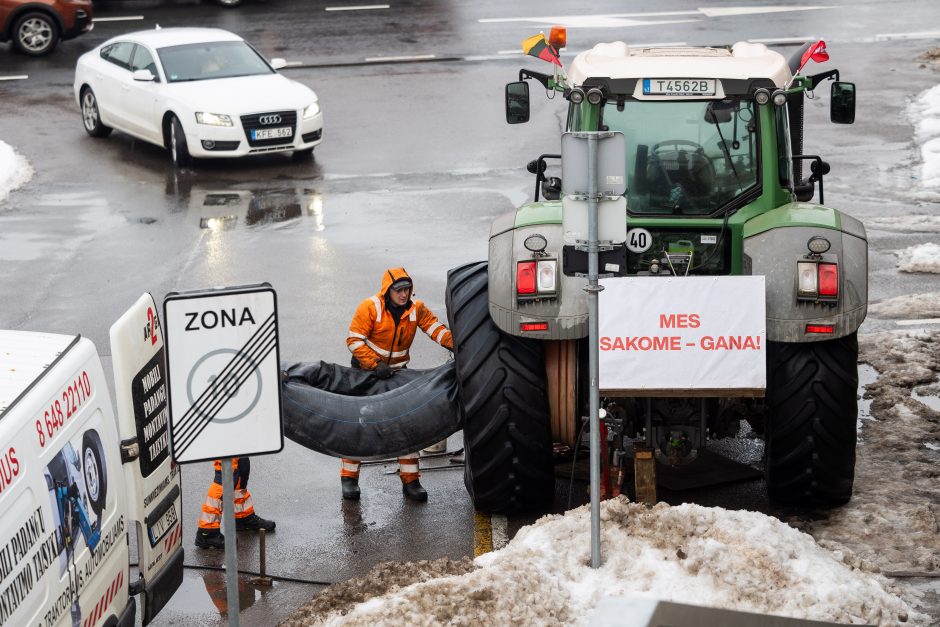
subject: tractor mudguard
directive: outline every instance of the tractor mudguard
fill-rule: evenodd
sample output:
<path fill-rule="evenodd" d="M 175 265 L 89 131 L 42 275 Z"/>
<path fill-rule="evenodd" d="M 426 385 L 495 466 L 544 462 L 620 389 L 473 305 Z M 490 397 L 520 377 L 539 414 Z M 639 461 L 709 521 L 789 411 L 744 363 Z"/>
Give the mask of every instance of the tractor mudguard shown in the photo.
<path fill-rule="evenodd" d="M 310 449 L 333 456 L 360 459 L 379 459 L 410 454 L 440 441 L 462 428 L 457 399 L 456 365 L 451 361 L 437 368 L 425 370 L 401 370 L 383 381 L 370 372 L 322 362 L 281 364 L 285 375 L 282 384 L 283 416 L 284 433 L 288 438 Z"/>

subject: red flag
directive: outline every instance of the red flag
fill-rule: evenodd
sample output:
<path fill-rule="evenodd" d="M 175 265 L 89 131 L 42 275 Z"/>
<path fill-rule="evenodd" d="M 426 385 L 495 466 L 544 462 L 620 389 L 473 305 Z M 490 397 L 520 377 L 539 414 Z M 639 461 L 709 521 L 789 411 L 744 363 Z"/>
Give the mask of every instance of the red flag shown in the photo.
<path fill-rule="evenodd" d="M 547 61 L 556 65 L 561 66 L 557 51 L 550 45 L 543 34 L 539 34 L 529 38 L 522 42 L 522 49 L 525 54 Z"/>
<path fill-rule="evenodd" d="M 800 69 L 810 60 L 811 60 L 817 63 L 821 63 L 829 60 L 829 56 L 826 47 L 825 41 L 819 40 L 807 49 L 801 58 Z"/>

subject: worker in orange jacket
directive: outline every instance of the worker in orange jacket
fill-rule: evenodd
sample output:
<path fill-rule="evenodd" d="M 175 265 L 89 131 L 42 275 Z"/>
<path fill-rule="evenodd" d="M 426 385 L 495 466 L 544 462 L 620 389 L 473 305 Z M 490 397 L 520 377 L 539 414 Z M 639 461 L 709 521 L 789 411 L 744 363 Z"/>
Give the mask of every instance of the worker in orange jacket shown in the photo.
<path fill-rule="evenodd" d="M 412 299 L 413 282 L 403 267 L 389 269 L 383 274 L 380 292 L 360 302 L 351 321 L 346 343 L 352 354 L 352 367 L 373 371 L 380 379 L 387 379 L 396 371 L 406 367 L 409 361 L 409 350 L 418 328 L 443 347 L 453 351 L 452 333 L 421 301 Z M 427 492 L 419 483 L 418 452 L 398 458 L 404 497 L 417 501 L 427 501 Z M 359 481 L 360 461 L 342 458 L 340 472 L 343 498 L 356 500 L 360 497 Z"/>
<path fill-rule="evenodd" d="M 246 457 L 233 458 L 234 513 L 237 531 L 257 531 L 263 529 L 268 532 L 274 531 L 276 522 L 259 517 L 254 510 L 251 496 L 247 489 L 247 484 L 250 472 L 250 459 Z M 201 510 L 195 542 L 197 548 L 224 548 L 224 537 L 220 530 L 223 491 L 221 469 L 221 460 L 215 460 L 214 465 L 215 472 L 214 479 L 208 490 L 207 496 Z"/>

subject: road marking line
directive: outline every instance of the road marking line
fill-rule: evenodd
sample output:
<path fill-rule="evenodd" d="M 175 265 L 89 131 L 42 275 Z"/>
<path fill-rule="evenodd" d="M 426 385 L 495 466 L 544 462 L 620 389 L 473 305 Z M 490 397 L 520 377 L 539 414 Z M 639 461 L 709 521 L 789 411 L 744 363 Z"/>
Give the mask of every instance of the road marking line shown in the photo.
<path fill-rule="evenodd" d="M 785 12 L 790 12 L 838 8 L 838 7 L 820 5 L 807 7 L 788 5 L 790 6 L 768 7 L 732 7 L 722 8 L 718 7 L 710 8 L 699 8 L 698 11 L 707 17 L 725 17 L 747 15 L 752 15 Z"/>
<path fill-rule="evenodd" d="M 24 80 L 28 80 L 28 75 L 13 75 L 9 76 L 0 76 L 0 81 Z"/>
<path fill-rule="evenodd" d="M 500 550 L 508 544 L 508 521 L 505 515 L 494 514 L 491 516 L 492 536 L 492 542 L 493 550 Z"/>
<path fill-rule="evenodd" d="M 751 43 L 778 44 L 802 44 L 811 41 L 815 41 L 819 39 L 817 36 L 807 36 L 805 37 L 792 37 L 770 38 L 760 38 L 748 39 L 747 41 Z"/>
<path fill-rule="evenodd" d="M 493 552 L 492 529 L 491 519 L 489 515 L 479 512 L 474 512 L 474 558 L 489 552 Z"/>
<path fill-rule="evenodd" d="M 557 16 L 540 16 L 524 17 L 502 18 L 486 18 L 478 19 L 478 23 L 528 22 L 543 22 L 547 23 L 564 22 L 572 21 L 586 18 L 595 19 L 613 19 L 641 17 L 661 17 L 687 15 L 700 15 L 700 11 L 696 10 L 694 11 L 654 12 L 646 13 L 626 13 L 602 14 L 589 16 L 579 15 Z"/>
<path fill-rule="evenodd" d="M 928 324 L 926 325 L 940 324 L 940 318 L 931 318 L 929 319 L 899 320 L 895 321 L 898 326 L 914 326 Z"/>
<path fill-rule="evenodd" d="M 123 16 L 109 17 L 93 18 L 93 22 L 108 22 L 131 21 L 138 21 L 146 19 L 143 15 L 138 15 L 136 16 Z"/>
<path fill-rule="evenodd" d="M 907 40 L 914 39 L 924 39 L 940 37 L 940 31 L 927 31 L 923 32 L 906 33 L 884 34 L 875 34 L 875 41 Z"/>
<path fill-rule="evenodd" d="M 391 7 L 387 4 L 382 4 L 380 5 L 363 5 L 343 7 L 326 7 L 324 11 L 346 11 L 365 10 L 388 9 Z"/>
<path fill-rule="evenodd" d="M 427 54 L 425 55 L 411 55 L 401 56 L 379 57 L 370 57 L 363 59 L 367 62 L 394 62 L 407 61 L 426 60 L 435 59 L 437 55 L 431 54 Z"/>

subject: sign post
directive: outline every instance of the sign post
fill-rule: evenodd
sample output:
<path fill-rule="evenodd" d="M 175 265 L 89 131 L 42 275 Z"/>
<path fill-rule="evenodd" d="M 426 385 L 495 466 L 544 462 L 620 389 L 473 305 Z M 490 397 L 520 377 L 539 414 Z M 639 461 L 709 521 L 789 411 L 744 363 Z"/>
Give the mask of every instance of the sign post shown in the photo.
<path fill-rule="evenodd" d="M 283 448 L 279 370 L 276 294 L 269 284 L 169 293 L 164 301 L 164 319 L 166 327 L 166 348 L 169 376 L 170 438 L 174 461 L 182 463 L 221 459 L 223 495 L 223 530 L 228 539 L 225 543 L 229 625 L 238 626 L 237 564 L 232 458 L 278 452 Z"/>
<path fill-rule="evenodd" d="M 587 200 L 587 240 L 576 239 L 576 248 L 588 252 L 588 285 L 584 288 L 588 295 L 589 355 L 590 400 L 589 413 L 590 448 L 591 530 L 591 567 L 601 567 L 600 536 L 600 430 L 598 372 L 598 293 L 605 288 L 599 285 L 598 261 L 600 248 L 610 249 L 613 240 L 600 241 L 598 213 L 600 203 L 616 202 L 625 192 L 625 139 L 621 132 L 585 132 L 581 133 L 564 133 L 562 140 L 562 164 L 566 198 L 575 201 Z M 626 208 L 623 203 L 622 227 L 615 227 L 615 231 L 625 230 Z M 563 199 L 563 212 L 570 210 Z M 599 153 L 604 154 L 599 161 Z"/>

